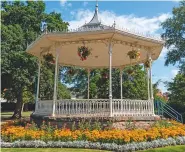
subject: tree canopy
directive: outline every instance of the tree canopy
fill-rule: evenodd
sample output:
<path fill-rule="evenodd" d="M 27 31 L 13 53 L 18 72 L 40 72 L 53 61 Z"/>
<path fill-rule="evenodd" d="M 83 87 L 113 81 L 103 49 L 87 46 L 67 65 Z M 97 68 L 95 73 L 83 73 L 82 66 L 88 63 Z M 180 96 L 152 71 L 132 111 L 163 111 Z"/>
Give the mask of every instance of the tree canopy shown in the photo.
<path fill-rule="evenodd" d="M 177 75 L 175 77 L 172 82 L 168 82 L 167 85 L 169 93 L 169 102 L 170 106 L 171 106 L 183 115 L 184 122 L 185 120 L 185 59 L 185 10 L 185 1 L 181 1 L 179 4 L 179 7 L 174 8 L 172 12 L 172 16 L 163 23 L 162 22 L 162 27 L 164 30 L 164 34 L 163 32 L 162 37 L 166 40 L 165 44 L 169 51 L 167 54 L 166 59 L 165 65 L 173 64 L 178 64 L 179 66 L 179 71 Z"/>
<path fill-rule="evenodd" d="M 23 2 L 19 1 L 8 2 L 7 0 L 2 2 L 1 16 L 2 40 L 1 55 L 2 75 L 1 79 L 2 84 L 1 85 L 3 92 L 4 98 L 10 101 L 13 100 L 17 100 L 16 104 L 16 108 L 13 117 L 16 118 L 21 118 L 21 108 L 23 101 L 32 100 L 27 98 L 30 93 L 33 94 L 35 93 L 35 83 L 37 75 L 37 71 L 38 67 L 36 58 L 32 56 L 25 52 L 26 48 L 31 42 L 35 40 L 38 35 L 41 34 L 40 27 L 41 20 L 48 22 L 48 30 L 68 29 L 68 23 L 64 22 L 61 17 L 60 13 L 51 12 L 50 14 L 45 13 L 45 3 L 41 1 L 27 1 Z M 43 73 L 49 77 L 42 77 L 41 90 L 43 91 L 46 98 L 51 98 L 52 92 L 53 87 L 48 87 L 48 84 L 52 85 L 54 80 L 54 71 L 52 66 L 48 67 L 43 63 L 43 67 L 46 71 L 42 70 L 42 74 Z M 59 81 L 59 85 L 58 89 L 60 97 L 71 97 L 65 86 Z"/>
<path fill-rule="evenodd" d="M 128 67 L 123 70 L 123 85 L 122 83 L 123 91 L 123 98 L 138 99 L 147 99 L 147 86 L 145 72 L 142 68 L 144 68 L 140 65 L 135 65 L 137 66 L 133 66 L 134 73 L 132 75 L 128 74 L 128 70 L 132 67 Z M 108 69 L 104 69 L 100 70 L 101 69 L 97 69 L 95 70 L 91 70 L 90 75 L 90 98 L 104 98 L 108 99 L 109 97 L 109 71 Z M 73 93 L 74 91 L 77 96 L 81 96 L 85 98 L 87 98 L 87 86 L 88 88 L 87 80 L 88 82 L 87 70 L 82 69 L 70 68 L 65 68 L 63 72 L 64 72 L 63 77 L 63 81 L 68 84 L 72 84 L 71 90 Z M 118 69 L 113 69 L 112 74 L 112 92 L 113 98 L 120 98 L 120 70 Z M 72 70 L 74 72 L 69 72 Z"/>
<path fill-rule="evenodd" d="M 167 53 L 165 65 L 173 64 L 177 63 L 177 62 L 181 64 L 182 63 L 184 58 L 185 58 L 185 16 L 185 1 L 181 1 L 179 7 L 174 8 L 172 12 L 172 17 L 168 18 L 165 22 L 162 23 L 162 28 L 164 29 L 164 33 L 162 34 L 162 38 L 164 38 L 166 42 L 165 44 L 169 51 L 168 53 Z"/>

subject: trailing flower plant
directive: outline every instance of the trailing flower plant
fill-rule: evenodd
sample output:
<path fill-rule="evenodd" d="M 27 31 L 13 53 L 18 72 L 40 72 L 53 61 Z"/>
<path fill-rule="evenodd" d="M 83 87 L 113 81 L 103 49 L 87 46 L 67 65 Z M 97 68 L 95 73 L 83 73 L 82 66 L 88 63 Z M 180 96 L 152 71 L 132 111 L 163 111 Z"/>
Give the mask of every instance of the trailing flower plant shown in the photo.
<path fill-rule="evenodd" d="M 134 49 L 133 50 L 128 52 L 127 55 L 128 55 L 130 59 L 139 59 L 140 57 L 140 52 L 138 50 Z"/>
<path fill-rule="evenodd" d="M 44 54 L 43 57 L 46 62 L 55 63 L 55 59 L 53 55 L 50 53 L 46 53 L 48 54 Z"/>
<path fill-rule="evenodd" d="M 81 46 L 79 47 L 78 48 L 78 55 L 82 61 L 86 60 L 87 58 L 91 53 L 91 49 L 85 46 Z"/>

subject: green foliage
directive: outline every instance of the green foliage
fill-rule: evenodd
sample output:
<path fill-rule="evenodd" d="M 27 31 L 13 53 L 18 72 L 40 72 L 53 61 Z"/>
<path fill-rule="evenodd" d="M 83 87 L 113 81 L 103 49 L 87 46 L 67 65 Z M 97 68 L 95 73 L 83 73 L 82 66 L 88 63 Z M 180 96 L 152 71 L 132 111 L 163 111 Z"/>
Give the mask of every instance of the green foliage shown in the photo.
<path fill-rule="evenodd" d="M 167 104 L 180 113 L 181 113 L 183 118 L 183 122 L 185 123 L 185 103 L 184 102 L 180 102 L 180 101 L 175 100 L 173 101 L 169 101 Z"/>
<path fill-rule="evenodd" d="M 33 102 L 35 99 L 34 100 L 34 95 L 28 88 L 24 88 L 23 91 L 23 103 Z"/>
<path fill-rule="evenodd" d="M 130 76 L 130 75 L 125 72 L 124 74 L 123 72 L 123 98 L 138 99 L 147 99 L 147 83 L 145 71 L 142 70 L 143 67 L 139 65 L 135 65 L 137 66 L 133 66 L 134 72 L 134 74 Z M 125 71 L 127 70 L 126 68 Z M 119 80 L 119 77 L 118 78 Z"/>
<path fill-rule="evenodd" d="M 171 126 L 173 126 L 173 124 L 172 124 L 167 120 L 157 120 L 159 121 L 155 121 L 154 124 L 153 123 L 151 127 L 155 127 L 160 128 L 164 127 L 167 128 Z"/>
<path fill-rule="evenodd" d="M 86 128 L 85 127 L 85 123 L 86 123 L 85 119 L 82 119 L 82 120 L 78 122 L 78 128 L 81 130 L 85 130 Z"/>
<path fill-rule="evenodd" d="M 82 121 L 81 119 L 78 123 L 76 127 L 74 121 L 72 125 L 72 129 L 73 131 L 75 127 L 76 130 L 76 128 L 80 130 L 99 130 L 103 129 L 103 126 L 101 126 L 101 122 L 99 120 L 91 121 L 91 119 L 86 119 L 88 120 L 82 119 Z M 108 127 L 107 129 L 109 129 Z"/>
<path fill-rule="evenodd" d="M 136 129 L 136 122 L 134 121 L 130 118 L 125 122 L 125 129 L 130 130 Z"/>
<path fill-rule="evenodd" d="M 71 130 L 74 131 L 76 130 L 76 123 L 75 121 L 72 123 Z"/>
<path fill-rule="evenodd" d="M 162 34 L 162 38 L 164 38 L 166 42 L 165 43 L 166 47 L 171 50 L 167 53 L 166 61 L 165 64 L 167 65 L 171 64 L 175 64 L 177 62 L 182 62 L 182 60 L 185 56 L 185 25 L 184 27 L 185 21 L 185 1 L 180 2 L 180 3 L 179 7 L 173 8 L 173 13 L 172 11 L 173 16 L 169 18 L 164 22 L 162 24 L 162 28 L 164 29 L 164 33 Z"/>
<path fill-rule="evenodd" d="M 162 35 L 166 42 L 165 43 L 166 46 L 170 51 L 167 53 L 165 65 L 174 64 L 179 64 L 179 72 L 176 76 L 172 82 L 168 82 L 168 90 L 170 94 L 169 95 L 169 102 L 168 104 L 174 108 L 176 110 L 181 113 L 185 113 L 185 86 L 185 63 L 183 59 L 185 58 L 185 25 L 185 2 L 184 0 L 179 3 L 179 7 L 174 8 L 172 12 L 173 15 L 164 22 L 162 24 L 163 30 L 164 28 L 164 32 Z M 180 109 L 183 108 L 183 110 Z"/>
<path fill-rule="evenodd" d="M 138 65 L 131 67 L 135 70 L 133 75 L 129 75 L 126 70 L 130 68 L 130 67 L 125 68 L 123 72 L 123 98 L 140 99 L 146 99 L 147 97 L 147 85 L 145 77 L 145 71 L 143 71 L 142 66 Z M 109 70 L 107 69 L 97 69 L 95 70 L 91 70 L 90 75 L 90 98 L 100 98 L 105 99 L 109 98 Z M 63 73 L 64 73 L 62 78 L 65 83 L 68 84 L 73 84 L 72 88 L 71 86 L 71 91 L 76 93 L 75 94 L 78 96 L 82 96 L 87 99 L 87 71 L 83 69 L 81 69 L 73 68 L 75 72 L 72 76 L 67 73 L 68 72 L 67 67 L 63 69 Z M 113 69 L 112 72 L 112 84 L 113 98 L 120 98 L 120 71 L 117 69 Z M 107 77 L 103 76 L 106 74 Z"/>
<path fill-rule="evenodd" d="M 2 90 L 7 90 L 2 93 L 3 97 L 9 101 L 13 101 L 17 100 L 16 107 L 13 117 L 20 118 L 21 116 L 21 107 L 23 102 L 33 101 L 33 95 L 36 91 L 34 86 L 37 75 L 37 71 L 38 67 L 36 58 L 32 56 L 25 52 L 27 45 L 34 41 L 39 34 L 41 34 L 40 29 L 40 25 L 41 21 L 45 20 L 48 24 L 48 30 L 56 30 L 67 29 L 68 23 L 63 22 L 61 18 L 61 14 L 53 12 L 49 14 L 45 13 L 45 3 L 42 1 L 28 1 L 24 2 L 18 1 L 3 1 L 2 3 L 1 16 L 2 22 L 1 26 L 2 30 L 1 61 L 2 69 L 1 86 Z M 51 98 L 52 94 L 51 93 L 53 88 L 54 74 L 54 67 L 50 65 L 44 65 L 44 70 L 46 67 L 46 71 L 42 70 L 42 75 L 46 75 L 46 77 L 42 78 L 42 82 L 40 87 L 43 92 L 45 98 Z M 58 86 L 59 97 L 64 96 L 64 98 L 70 97 L 69 93 L 64 86 L 63 87 L 59 80 L 59 88 Z"/>
<path fill-rule="evenodd" d="M 101 130 L 102 129 L 101 126 L 101 122 L 100 122 L 97 120 L 96 119 L 94 123 L 93 121 L 92 130 Z"/>
<path fill-rule="evenodd" d="M 173 81 L 174 82 L 169 82 L 168 85 L 168 91 L 170 91 L 169 100 L 170 101 L 177 101 L 185 103 L 185 75 L 181 74 L 177 74 Z"/>

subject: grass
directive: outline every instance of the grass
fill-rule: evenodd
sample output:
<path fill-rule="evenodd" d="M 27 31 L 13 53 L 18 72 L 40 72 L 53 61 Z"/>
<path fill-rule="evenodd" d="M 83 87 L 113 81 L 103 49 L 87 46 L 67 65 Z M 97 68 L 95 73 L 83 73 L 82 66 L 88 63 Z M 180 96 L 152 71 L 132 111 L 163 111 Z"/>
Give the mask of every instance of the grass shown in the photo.
<path fill-rule="evenodd" d="M 171 146 L 160 148 L 151 149 L 142 151 L 138 151 L 141 152 L 185 152 L 185 145 L 179 145 L 177 146 Z"/>
<path fill-rule="evenodd" d="M 49 151 L 56 152 L 107 152 L 109 151 L 97 150 L 88 149 L 68 148 L 3 148 L 2 147 L 1 152 L 34 152 L 32 151 L 37 152 L 51 152 Z M 160 148 L 151 149 L 142 151 L 137 151 L 140 152 L 185 152 L 185 145 L 179 145 L 177 146 L 171 146 Z"/>
<path fill-rule="evenodd" d="M 1 117 L 11 117 L 13 114 L 13 112 L 1 112 Z M 27 112 L 23 112 L 22 115 L 24 117 L 29 117 L 31 115 L 32 111 L 25 111 Z"/>
<path fill-rule="evenodd" d="M 2 123 L 8 120 L 11 120 L 11 118 L 14 112 L 1 112 L 1 123 Z M 22 115 L 22 117 L 27 119 L 28 118 L 29 118 L 32 112 L 33 111 L 26 111 L 28 112 L 23 112 Z"/>
<path fill-rule="evenodd" d="M 55 152 L 109 152 L 107 151 L 100 150 L 84 149 L 80 149 L 76 148 L 78 149 L 70 148 L 3 148 L 2 147 L 1 152 L 52 152 L 50 151 Z"/>

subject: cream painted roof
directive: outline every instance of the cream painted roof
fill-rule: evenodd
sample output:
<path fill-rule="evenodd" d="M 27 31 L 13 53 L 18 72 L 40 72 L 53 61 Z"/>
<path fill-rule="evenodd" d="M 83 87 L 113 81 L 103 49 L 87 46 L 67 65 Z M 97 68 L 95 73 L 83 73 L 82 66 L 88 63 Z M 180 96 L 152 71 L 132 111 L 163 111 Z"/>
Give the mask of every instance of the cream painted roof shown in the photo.
<path fill-rule="evenodd" d="M 112 43 L 112 66 L 118 68 L 124 67 L 125 66 L 130 65 L 130 60 L 127 54 L 130 50 L 131 51 L 133 46 L 136 48 L 140 49 L 141 55 L 140 59 L 131 63 L 135 64 L 140 63 L 144 63 L 147 59 L 148 52 L 152 54 L 152 59 L 155 60 L 158 58 L 162 50 L 164 42 L 163 41 L 145 37 L 123 31 L 112 29 L 97 30 L 92 30 L 84 31 L 78 32 L 80 31 L 68 32 L 57 32 L 45 34 L 42 35 L 38 38 L 27 48 L 27 52 L 37 57 L 40 57 L 40 54 L 45 54 L 43 53 L 50 52 L 55 56 L 56 52 L 56 48 L 59 52 L 59 64 L 64 65 L 81 67 L 88 68 L 104 68 L 109 67 L 109 58 L 108 47 L 110 39 Z M 78 47 L 84 45 L 92 48 L 91 55 L 85 61 L 81 61 L 79 56 L 77 54 Z"/>

